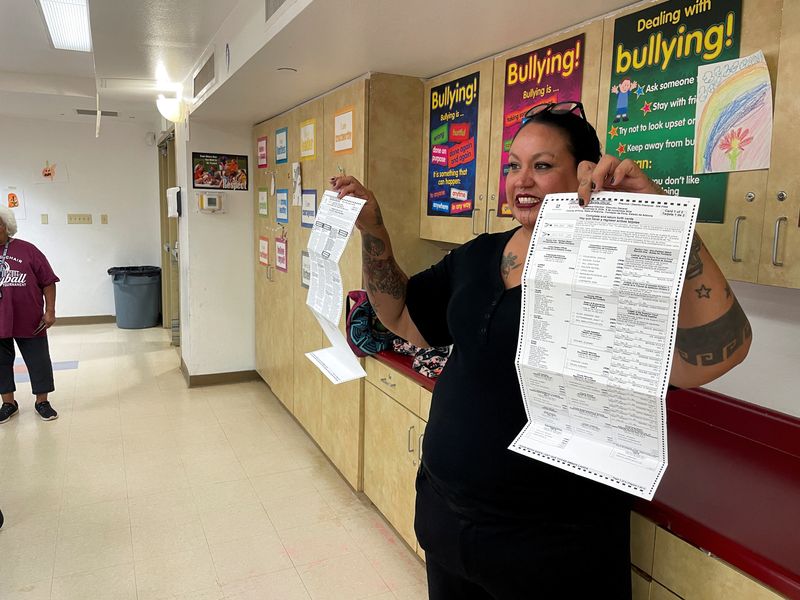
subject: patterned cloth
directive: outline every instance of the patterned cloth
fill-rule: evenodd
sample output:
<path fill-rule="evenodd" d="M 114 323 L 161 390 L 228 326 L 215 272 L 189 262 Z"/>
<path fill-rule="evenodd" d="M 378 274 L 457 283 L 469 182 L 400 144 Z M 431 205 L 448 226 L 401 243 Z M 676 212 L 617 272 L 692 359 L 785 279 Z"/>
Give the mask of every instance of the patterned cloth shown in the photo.
<path fill-rule="evenodd" d="M 438 347 L 420 348 L 403 339 L 398 338 L 393 341 L 393 348 L 394 352 L 405 355 L 414 357 L 412 368 L 416 371 L 429 378 L 437 378 L 440 374 L 446 362 L 450 350 L 449 346 Z"/>

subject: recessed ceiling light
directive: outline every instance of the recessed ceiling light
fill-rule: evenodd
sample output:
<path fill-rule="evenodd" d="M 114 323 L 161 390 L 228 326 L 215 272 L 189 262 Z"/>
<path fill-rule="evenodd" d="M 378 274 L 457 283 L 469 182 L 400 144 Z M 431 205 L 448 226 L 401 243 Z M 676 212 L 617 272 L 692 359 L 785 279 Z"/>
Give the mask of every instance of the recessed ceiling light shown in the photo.
<path fill-rule="evenodd" d="M 89 12 L 87 0 L 37 0 L 46 24 L 51 43 L 54 48 L 58 49 L 88 52 L 92 52 L 91 32 L 89 22 Z"/>

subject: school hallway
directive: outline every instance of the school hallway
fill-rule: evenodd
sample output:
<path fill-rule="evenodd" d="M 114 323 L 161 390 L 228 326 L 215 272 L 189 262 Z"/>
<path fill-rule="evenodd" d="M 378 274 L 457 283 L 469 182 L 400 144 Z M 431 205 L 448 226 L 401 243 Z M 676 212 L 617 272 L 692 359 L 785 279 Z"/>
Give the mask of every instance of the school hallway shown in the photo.
<path fill-rule="evenodd" d="M 55 369 L 56 392 L 50 398 L 60 418 L 44 423 L 35 412 L 24 367 L 17 367 L 19 413 L 0 427 L 0 507 L 6 518 L 0 532 L 0 597 L 4 600 L 358 600 L 420 600 L 427 598 L 424 567 L 363 495 L 356 495 L 262 381 L 187 390 L 167 329 L 123 330 L 111 325 L 57 326 L 50 331 L 51 354 Z"/>

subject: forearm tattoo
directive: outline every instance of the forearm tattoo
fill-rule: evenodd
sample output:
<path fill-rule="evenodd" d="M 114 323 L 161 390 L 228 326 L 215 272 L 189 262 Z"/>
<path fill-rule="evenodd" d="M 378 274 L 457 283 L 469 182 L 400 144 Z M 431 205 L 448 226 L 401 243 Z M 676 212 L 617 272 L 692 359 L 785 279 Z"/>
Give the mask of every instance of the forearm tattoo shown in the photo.
<path fill-rule="evenodd" d="M 698 366 L 709 366 L 721 363 L 728 359 L 735 351 L 746 343 L 752 336 L 751 326 L 744 312 L 735 298 L 734 302 L 728 312 L 718 319 L 707 324 L 692 328 L 678 328 L 675 347 L 682 359 L 690 364 Z"/>
<path fill-rule="evenodd" d="M 386 249 L 386 243 L 381 239 L 366 232 L 362 232 L 362 251 L 365 256 L 378 257 L 382 255 Z"/>
<path fill-rule="evenodd" d="M 685 279 L 691 279 L 700 275 L 703 273 L 703 263 L 700 257 L 700 253 L 702 246 L 702 242 L 696 232 L 693 235 L 692 245 L 690 249 Z"/>
<path fill-rule="evenodd" d="M 366 283 L 369 292 L 373 294 L 380 293 L 389 295 L 398 300 L 405 298 L 408 278 L 400 269 L 393 257 L 381 259 L 370 256 L 365 251 L 362 255 L 363 267 Z"/>

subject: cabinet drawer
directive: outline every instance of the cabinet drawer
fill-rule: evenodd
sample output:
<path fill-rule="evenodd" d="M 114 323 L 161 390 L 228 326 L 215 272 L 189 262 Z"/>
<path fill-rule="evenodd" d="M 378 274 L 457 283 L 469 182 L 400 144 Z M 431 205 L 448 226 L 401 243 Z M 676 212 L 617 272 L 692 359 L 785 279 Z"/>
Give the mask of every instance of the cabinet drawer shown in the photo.
<path fill-rule="evenodd" d="M 632 600 L 650 600 L 650 582 L 638 572 L 631 568 Z"/>
<path fill-rule="evenodd" d="M 426 389 L 420 386 L 419 411 L 419 417 L 423 420 L 427 422 L 429 418 L 430 406 L 431 408 L 432 393 Z"/>
<path fill-rule="evenodd" d="M 777 600 L 781 597 L 726 563 L 705 553 L 661 528 L 656 527 L 653 569 L 653 579 L 685 600 L 709 600 L 723 598 L 727 600 Z"/>
<path fill-rule="evenodd" d="M 652 575 L 656 525 L 651 521 L 634 512 L 631 512 L 630 522 L 631 534 L 631 545 L 630 549 L 631 557 L 631 563 L 648 575 Z"/>
<path fill-rule="evenodd" d="M 419 416 L 420 402 L 420 385 L 375 359 L 369 358 L 366 363 L 367 380 L 377 388 L 385 393 L 414 413 Z"/>

